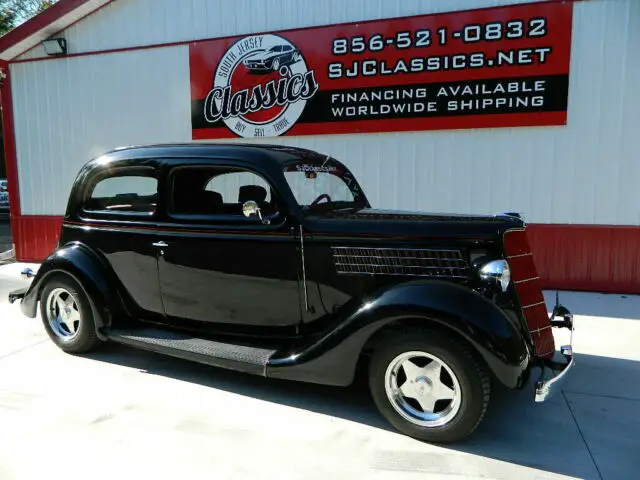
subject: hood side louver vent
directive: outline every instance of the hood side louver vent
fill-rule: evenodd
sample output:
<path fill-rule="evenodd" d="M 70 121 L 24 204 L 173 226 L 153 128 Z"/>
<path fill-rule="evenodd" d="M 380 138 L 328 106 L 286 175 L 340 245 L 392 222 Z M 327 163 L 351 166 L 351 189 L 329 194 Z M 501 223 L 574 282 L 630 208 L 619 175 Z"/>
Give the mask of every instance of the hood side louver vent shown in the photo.
<path fill-rule="evenodd" d="M 332 247 L 335 267 L 339 274 L 368 275 L 387 275 L 418 276 L 444 278 L 467 278 L 469 273 L 467 263 L 459 250 L 422 249 L 406 248 L 378 248 L 356 247 Z"/>

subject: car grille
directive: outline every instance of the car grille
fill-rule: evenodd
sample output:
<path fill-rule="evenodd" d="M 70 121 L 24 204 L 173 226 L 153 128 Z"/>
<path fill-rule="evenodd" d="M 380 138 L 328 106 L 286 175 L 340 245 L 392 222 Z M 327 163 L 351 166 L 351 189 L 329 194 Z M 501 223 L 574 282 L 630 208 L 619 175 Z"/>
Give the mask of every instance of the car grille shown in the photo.
<path fill-rule="evenodd" d="M 337 247 L 333 247 L 333 259 L 338 274 L 394 275 L 457 278 L 468 278 L 468 266 L 460 251 L 454 250 L 399 248 Z"/>

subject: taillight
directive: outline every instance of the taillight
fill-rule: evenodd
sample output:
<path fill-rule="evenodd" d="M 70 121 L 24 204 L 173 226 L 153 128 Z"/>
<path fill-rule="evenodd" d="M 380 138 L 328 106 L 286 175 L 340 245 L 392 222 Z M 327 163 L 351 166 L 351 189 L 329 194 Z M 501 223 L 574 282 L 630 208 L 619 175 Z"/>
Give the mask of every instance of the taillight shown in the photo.
<path fill-rule="evenodd" d="M 512 229 L 505 232 L 503 237 L 505 254 L 510 267 L 512 281 L 536 350 L 535 354 L 539 357 L 551 357 L 555 350 L 555 344 L 543 294 L 539 279 L 525 229 Z"/>

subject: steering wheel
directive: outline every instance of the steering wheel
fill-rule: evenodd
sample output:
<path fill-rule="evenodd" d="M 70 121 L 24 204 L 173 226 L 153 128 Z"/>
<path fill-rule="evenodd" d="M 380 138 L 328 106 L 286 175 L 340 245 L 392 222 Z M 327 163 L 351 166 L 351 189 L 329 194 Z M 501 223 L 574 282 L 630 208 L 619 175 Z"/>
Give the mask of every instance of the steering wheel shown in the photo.
<path fill-rule="evenodd" d="M 317 204 L 318 202 L 324 198 L 326 198 L 328 203 L 332 201 L 330 196 L 328 194 L 324 193 L 320 195 L 310 204 L 312 206 Z"/>

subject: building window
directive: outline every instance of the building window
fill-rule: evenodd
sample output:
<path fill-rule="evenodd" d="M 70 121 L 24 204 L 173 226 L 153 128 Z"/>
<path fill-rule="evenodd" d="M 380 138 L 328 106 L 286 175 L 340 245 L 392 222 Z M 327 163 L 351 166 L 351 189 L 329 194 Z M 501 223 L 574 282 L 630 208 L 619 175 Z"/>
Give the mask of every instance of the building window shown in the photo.
<path fill-rule="evenodd" d="M 155 212 L 157 204 L 157 190 L 158 184 L 157 179 L 151 176 L 135 175 L 119 175 L 109 177 L 99 181 L 94 187 L 85 204 L 85 210 L 111 212 L 127 212 L 151 214 Z"/>

